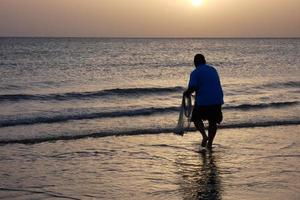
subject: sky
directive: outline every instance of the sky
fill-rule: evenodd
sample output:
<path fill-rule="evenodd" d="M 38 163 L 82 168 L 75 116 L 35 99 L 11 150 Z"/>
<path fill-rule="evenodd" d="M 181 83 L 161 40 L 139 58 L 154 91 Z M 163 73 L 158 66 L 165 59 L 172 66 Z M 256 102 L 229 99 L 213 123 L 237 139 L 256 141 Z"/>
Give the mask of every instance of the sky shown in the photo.
<path fill-rule="evenodd" d="M 0 36 L 8 36 L 77 37 L 300 37 L 300 0 L 202 0 L 202 4 L 197 6 L 192 3 L 193 0 L 0 0 Z"/>

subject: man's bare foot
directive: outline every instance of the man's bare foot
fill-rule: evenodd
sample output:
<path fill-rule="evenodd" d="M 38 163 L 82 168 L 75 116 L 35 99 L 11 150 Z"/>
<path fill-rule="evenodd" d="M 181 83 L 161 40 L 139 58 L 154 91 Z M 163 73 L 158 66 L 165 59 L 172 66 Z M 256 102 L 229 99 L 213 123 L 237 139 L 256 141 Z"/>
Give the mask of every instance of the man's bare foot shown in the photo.
<path fill-rule="evenodd" d="M 212 141 L 208 141 L 207 144 L 207 148 L 212 149 Z"/>
<path fill-rule="evenodd" d="M 208 139 L 207 137 L 204 137 L 202 140 L 201 146 L 204 147 L 206 147 Z"/>

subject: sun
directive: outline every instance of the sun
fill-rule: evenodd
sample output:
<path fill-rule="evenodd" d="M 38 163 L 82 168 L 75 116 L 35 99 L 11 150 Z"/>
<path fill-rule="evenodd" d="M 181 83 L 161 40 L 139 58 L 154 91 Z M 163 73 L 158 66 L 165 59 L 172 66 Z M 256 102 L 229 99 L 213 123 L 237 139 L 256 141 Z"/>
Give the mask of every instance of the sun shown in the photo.
<path fill-rule="evenodd" d="M 195 6 L 200 6 L 203 2 L 203 0 L 192 0 L 192 5 Z"/>

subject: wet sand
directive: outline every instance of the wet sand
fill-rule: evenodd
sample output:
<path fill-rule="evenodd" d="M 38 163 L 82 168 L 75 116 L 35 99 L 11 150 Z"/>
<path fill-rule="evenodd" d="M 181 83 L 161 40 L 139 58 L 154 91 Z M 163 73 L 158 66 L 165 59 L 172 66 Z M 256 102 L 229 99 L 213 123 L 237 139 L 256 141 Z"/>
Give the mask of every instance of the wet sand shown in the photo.
<path fill-rule="evenodd" d="M 199 151 L 200 136 L 197 132 L 189 133 L 183 137 L 170 134 L 148 135 L 113 137 L 78 139 L 80 140 L 48 142 L 30 145 L 14 144 L 0 146 L 0 179 L 0 199 L 7 199 L 188 199 L 226 199 L 230 200 L 241 199 L 268 199 L 279 200 L 284 199 L 295 200 L 300 198 L 300 173 L 299 169 L 300 159 L 300 148 L 299 125 L 294 126 L 281 126 L 265 128 L 223 129 L 218 132 L 212 151 L 203 150 Z"/>

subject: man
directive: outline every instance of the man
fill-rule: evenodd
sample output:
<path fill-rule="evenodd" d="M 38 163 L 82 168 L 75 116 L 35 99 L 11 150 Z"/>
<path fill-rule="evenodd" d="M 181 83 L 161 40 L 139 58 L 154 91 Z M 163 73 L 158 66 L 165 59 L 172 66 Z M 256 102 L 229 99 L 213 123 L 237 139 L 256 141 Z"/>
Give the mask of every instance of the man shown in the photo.
<path fill-rule="evenodd" d="M 221 107 L 224 103 L 223 96 L 223 92 L 217 70 L 211 66 L 206 64 L 205 57 L 201 54 L 197 54 L 194 58 L 194 62 L 196 69 L 191 73 L 188 88 L 184 93 L 184 95 L 190 95 L 194 92 L 196 92 L 195 104 L 193 112 L 191 121 L 193 121 L 197 130 L 202 134 L 202 141 L 201 146 L 204 147 L 212 148 L 213 141 L 215 137 L 217 130 L 217 124 L 221 123 L 223 119 Z M 208 130 L 208 137 L 206 134 L 203 122 L 203 120 L 208 120 L 209 125 Z"/>

